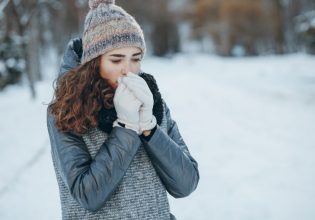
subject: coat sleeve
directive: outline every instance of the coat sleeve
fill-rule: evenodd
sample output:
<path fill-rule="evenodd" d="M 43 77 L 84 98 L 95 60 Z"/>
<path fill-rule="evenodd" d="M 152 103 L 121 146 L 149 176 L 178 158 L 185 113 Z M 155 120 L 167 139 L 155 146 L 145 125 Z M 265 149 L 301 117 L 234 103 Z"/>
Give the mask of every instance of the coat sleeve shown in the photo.
<path fill-rule="evenodd" d="M 53 159 L 55 160 L 55 165 L 59 171 L 64 182 L 68 188 L 73 198 L 83 207 L 90 211 L 96 211 L 102 207 L 109 198 L 119 184 L 131 162 L 139 147 L 141 145 L 141 141 L 136 132 L 124 128 L 114 127 L 107 140 L 103 143 L 94 159 L 92 159 L 82 138 L 82 137 L 73 134 L 58 131 L 55 125 L 54 117 L 48 111 L 47 124 L 52 150 Z"/>
<path fill-rule="evenodd" d="M 164 102 L 165 111 L 166 109 L 167 129 L 167 134 L 158 126 L 149 141 L 142 139 L 142 140 L 150 158 L 152 163 L 165 186 L 168 192 L 175 198 L 179 198 L 187 196 L 195 190 L 199 181 L 199 176 L 198 165 L 195 159 L 191 155 L 182 137 L 181 136 L 176 123 L 171 117 L 169 109 Z"/>

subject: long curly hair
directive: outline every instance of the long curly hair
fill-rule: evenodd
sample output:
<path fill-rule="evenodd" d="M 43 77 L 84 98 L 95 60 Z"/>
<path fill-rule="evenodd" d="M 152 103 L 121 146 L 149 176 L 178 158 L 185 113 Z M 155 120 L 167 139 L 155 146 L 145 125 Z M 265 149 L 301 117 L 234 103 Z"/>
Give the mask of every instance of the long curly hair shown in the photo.
<path fill-rule="evenodd" d="M 113 102 L 114 90 L 100 75 L 99 71 L 100 57 L 98 57 L 58 77 L 55 82 L 55 91 L 53 100 L 49 106 L 53 115 L 55 116 L 56 126 L 60 131 L 67 132 L 71 132 L 80 135 L 86 133 L 89 128 L 98 126 L 98 116 L 102 107 L 109 109 L 114 107 Z"/>

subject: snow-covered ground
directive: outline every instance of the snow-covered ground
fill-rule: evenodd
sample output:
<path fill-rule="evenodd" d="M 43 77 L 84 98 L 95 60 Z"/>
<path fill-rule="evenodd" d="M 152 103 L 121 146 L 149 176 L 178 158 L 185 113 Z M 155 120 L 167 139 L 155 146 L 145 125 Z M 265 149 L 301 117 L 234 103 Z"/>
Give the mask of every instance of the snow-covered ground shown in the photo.
<path fill-rule="evenodd" d="M 281 56 L 271 56 L 256 58 L 224 58 L 200 55 L 180 55 L 170 59 L 145 58 L 142 69 L 155 75 L 163 95 L 171 109 L 172 116 L 176 120 L 192 154 L 198 162 L 201 178 L 197 190 L 188 197 L 181 199 L 170 198 L 171 210 L 180 220 L 313 220 L 315 216 L 315 70 L 315 59 L 311 56 L 300 54 Z M 26 86 L 13 86 L 0 93 L 0 219 L 7 220 L 32 219 L 60 219 L 60 210 L 58 190 L 50 156 L 50 147 L 46 127 L 46 105 L 51 99 L 53 90 L 51 77 L 57 69 L 48 63 L 45 68 L 46 80 L 37 84 L 38 98 L 32 102 Z"/>

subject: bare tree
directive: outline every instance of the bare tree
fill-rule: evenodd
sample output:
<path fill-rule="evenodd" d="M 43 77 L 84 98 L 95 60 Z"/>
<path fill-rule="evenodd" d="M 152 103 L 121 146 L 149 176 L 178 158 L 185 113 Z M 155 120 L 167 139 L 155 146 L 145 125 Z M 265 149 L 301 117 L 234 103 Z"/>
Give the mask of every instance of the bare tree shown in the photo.
<path fill-rule="evenodd" d="M 297 14 L 297 5 L 306 3 L 310 7 L 312 0 L 232 0 L 191 0 L 191 5 L 194 5 L 194 9 L 190 11 L 192 18 L 191 20 L 194 28 L 193 33 L 197 38 L 207 36 L 211 36 L 218 54 L 225 55 L 231 55 L 232 48 L 238 45 L 242 46 L 248 55 L 253 55 L 263 53 L 278 53 L 280 54 L 292 51 L 296 51 L 296 42 L 293 24 L 294 18 Z"/>
<path fill-rule="evenodd" d="M 39 4 L 37 0 L 22 1 L 14 0 L 10 0 L 5 10 L 6 17 L 12 17 L 13 19 L 9 21 L 12 22 L 11 27 L 8 31 L 9 34 L 13 34 L 15 32 L 20 39 L 20 45 L 22 49 L 22 54 L 25 61 L 25 70 L 29 83 L 32 98 L 36 97 L 35 85 L 35 81 L 41 78 L 39 63 L 39 48 L 37 44 L 39 37 L 37 29 L 37 21 L 36 15 L 38 12 L 38 4 Z"/>

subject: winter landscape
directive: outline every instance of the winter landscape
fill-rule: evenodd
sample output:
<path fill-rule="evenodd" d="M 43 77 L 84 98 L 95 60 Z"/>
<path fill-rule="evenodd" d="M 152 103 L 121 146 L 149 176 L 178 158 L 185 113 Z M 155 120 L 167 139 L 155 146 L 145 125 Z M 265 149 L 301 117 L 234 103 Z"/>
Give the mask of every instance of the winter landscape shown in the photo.
<path fill-rule="evenodd" d="M 176 56 L 169 59 L 148 57 L 144 59 L 142 69 L 146 72 L 154 74 L 160 87 L 161 93 L 172 110 L 171 114 L 177 122 L 191 153 L 199 163 L 200 181 L 197 190 L 188 197 L 181 199 L 174 199 L 169 196 L 172 213 L 180 220 L 313 220 L 315 216 L 315 95 L 315 57 L 310 55 L 296 54 L 281 56 L 267 56 L 247 58 L 224 58 L 213 55 L 189 54 Z M 0 219 L 7 220 L 34 219 L 61 219 L 57 184 L 50 155 L 50 146 L 46 126 L 46 108 L 53 94 L 52 82 L 57 73 L 58 60 L 48 58 L 43 62 L 45 79 L 36 85 L 38 96 L 35 100 L 30 100 L 30 93 L 26 84 L 7 87 L 0 95 L 0 162 Z"/>

